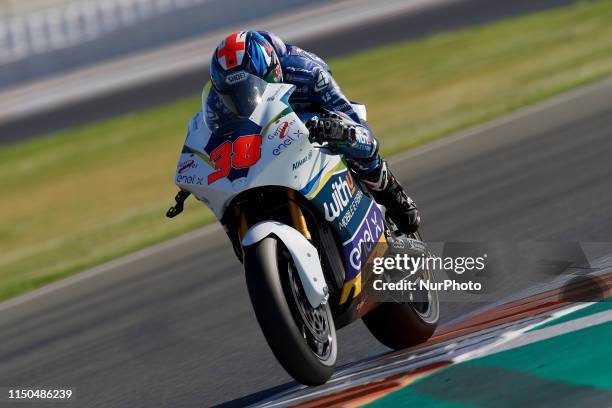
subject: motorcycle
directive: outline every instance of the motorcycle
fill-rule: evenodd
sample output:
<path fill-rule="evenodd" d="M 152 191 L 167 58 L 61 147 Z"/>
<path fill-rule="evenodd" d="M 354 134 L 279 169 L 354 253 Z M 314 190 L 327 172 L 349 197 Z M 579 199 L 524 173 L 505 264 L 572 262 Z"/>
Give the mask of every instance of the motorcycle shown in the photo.
<path fill-rule="evenodd" d="M 287 84 L 271 84 L 244 72 L 233 79 L 235 94 L 224 96 L 242 118 L 211 131 L 203 124 L 193 124 L 184 144 L 177 167 L 175 182 L 181 190 L 176 198 L 177 205 L 169 210 L 168 216 L 173 217 L 182 211 L 184 201 L 191 193 L 210 208 L 224 227 L 236 255 L 243 265 L 249 294 L 259 325 L 274 355 L 287 372 L 297 381 L 307 385 L 324 384 L 332 376 L 338 353 L 336 331 L 360 318 L 375 337 L 386 346 L 397 350 L 425 342 L 435 330 L 439 314 L 439 301 L 435 292 L 426 293 L 425 299 L 417 302 L 378 302 L 362 290 L 366 277 L 362 267 L 364 261 L 381 252 L 380 247 L 392 242 L 407 242 L 413 247 L 425 248 L 418 235 L 403 236 L 385 215 L 385 209 L 374 201 L 360 185 L 342 157 L 331 153 L 325 146 L 311 141 L 305 124 L 316 112 L 296 111 L 288 103 L 295 86 Z M 365 106 L 354 102 L 353 108 L 364 121 L 367 114 Z"/>

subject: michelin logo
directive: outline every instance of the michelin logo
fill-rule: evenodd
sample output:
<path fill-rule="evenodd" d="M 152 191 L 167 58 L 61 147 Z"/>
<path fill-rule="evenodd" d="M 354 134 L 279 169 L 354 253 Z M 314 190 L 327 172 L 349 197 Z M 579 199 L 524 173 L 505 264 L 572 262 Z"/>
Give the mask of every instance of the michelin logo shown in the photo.
<path fill-rule="evenodd" d="M 296 162 L 295 161 L 292 165 L 292 168 L 294 171 L 298 169 L 309 160 L 311 159 L 313 155 L 312 151 L 311 150 L 308 154 Z"/>

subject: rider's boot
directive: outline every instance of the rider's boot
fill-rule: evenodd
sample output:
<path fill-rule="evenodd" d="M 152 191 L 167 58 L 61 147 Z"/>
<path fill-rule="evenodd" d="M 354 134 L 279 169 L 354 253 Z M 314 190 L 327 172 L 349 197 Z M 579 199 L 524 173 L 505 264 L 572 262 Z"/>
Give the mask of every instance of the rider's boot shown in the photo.
<path fill-rule="evenodd" d="M 398 228 L 402 232 L 409 235 L 415 233 L 418 229 L 421 221 L 419 212 L 414 202 L 406 193 L 397 180 L 389 170 L 386 161 L 382 161 L 381 165 L 377 169 L 366 175 L 361 177 L 361 181 L 367 188 L 376 202 L 386 207 L 388 215 Z"/>

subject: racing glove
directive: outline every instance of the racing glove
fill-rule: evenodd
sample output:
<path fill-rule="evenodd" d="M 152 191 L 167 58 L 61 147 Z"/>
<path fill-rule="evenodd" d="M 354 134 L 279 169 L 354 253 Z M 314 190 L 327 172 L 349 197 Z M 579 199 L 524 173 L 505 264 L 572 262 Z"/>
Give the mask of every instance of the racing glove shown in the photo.
<path fill-rule="evenodd" d="M 349 147 L 353 146 L 356 140 L 356 126 L 346 122 L 338 115 L 334 113 L 325 113 L 312 117 L 306 124 L 309 134 L 309 141 L 321 144 L 326 144 L 326 147 L 336 151 L 338 148 Z"/>

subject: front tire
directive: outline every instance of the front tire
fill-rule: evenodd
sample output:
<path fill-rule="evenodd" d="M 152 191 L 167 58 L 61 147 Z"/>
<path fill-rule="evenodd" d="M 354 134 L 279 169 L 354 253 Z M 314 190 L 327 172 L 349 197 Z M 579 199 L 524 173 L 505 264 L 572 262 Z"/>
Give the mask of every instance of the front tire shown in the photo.
<path fill-rule="evenodd" d="M 329 304 L 322 305 L 315 309 L 308 303 L 292 259 L 287 249 L 276 237 L 270 236 L 253 245 L 246 247 L 244 261 L 246 280 L 250 298 L 259 324 L 271 350 L 284 369 L 298 382 L 308 385 L 319 385 L 325 383 L 331 376 L 334 370 L 337 356 L 337 346 L 336 333 Z"/>

